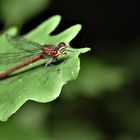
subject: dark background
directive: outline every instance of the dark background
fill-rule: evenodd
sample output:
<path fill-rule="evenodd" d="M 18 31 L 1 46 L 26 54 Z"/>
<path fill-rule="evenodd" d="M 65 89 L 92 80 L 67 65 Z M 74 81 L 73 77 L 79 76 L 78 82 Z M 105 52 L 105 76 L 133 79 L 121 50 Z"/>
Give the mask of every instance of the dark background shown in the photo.
<path fill-rule="evenodd" d="M 89 46 L 92 47 L 97 56 L 99 55 L 101 56 L 106 54 L 103 53 L 107 53 L 107 56 L 110 51 L 112 53 L 118 50 L 118 54 L 123 52 L 130 47 L 126 44 L 133 40 L 137 37 L 139 37 L 140 31 L 139 25 L 140 23 L 140 12 L 139 5 L 137 1 L 129 0 L 128 1 L 124 0 L 123 1 L 119 0 L 113 0 L 115 1 L 107 0 L 108 1 L 100 0 L 93 0 L 95 1 L 89 0 L 84 1 L 78 0 L 72 0 L 68 1 L 64 0 L 55 0 L 53 1 L 52 1 L 48 9 L 39 15 L 25 25 L 23 29 L 22 28 L 23 33 L 30 30 L 30 28 L 32 28 L 36 26 L 47 18 L 53 15 L 58 14 L 62 15 L 62 21 L 60 25 L 56 31 L 54 33 L 61 31 L 70 26 L 78 23 L 82 24 L 82 30 L 78 36 L 72 42 L 75 47 L 81 47 L 81 45 Z M 117 44 L 112 46 L 109 42 L 111 41 L 116 42 L 116 43 Z"/>

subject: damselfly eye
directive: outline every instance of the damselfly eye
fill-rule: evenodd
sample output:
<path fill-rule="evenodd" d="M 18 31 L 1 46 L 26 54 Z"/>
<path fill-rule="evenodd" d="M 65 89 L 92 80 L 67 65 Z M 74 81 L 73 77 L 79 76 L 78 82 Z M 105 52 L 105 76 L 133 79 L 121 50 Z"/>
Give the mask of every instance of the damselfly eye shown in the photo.
<path fill-rule="evenodd" d="M 66 47 L 66 44 L 64 42 L 60 42 L 59 46 L 62 47 Z"/>

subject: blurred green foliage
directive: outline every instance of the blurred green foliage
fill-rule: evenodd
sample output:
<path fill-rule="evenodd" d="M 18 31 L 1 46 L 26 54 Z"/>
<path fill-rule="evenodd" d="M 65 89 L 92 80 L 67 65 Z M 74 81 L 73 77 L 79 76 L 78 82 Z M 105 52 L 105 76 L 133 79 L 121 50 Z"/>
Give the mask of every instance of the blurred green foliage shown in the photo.
<path fill-rule="evenodd" d="M 2 18 L 0 18 L 5 24 L 5 28 L 12 26 L 18 26 L 16 27 L 21 28 L 26 21 L 38 14 L 49 6 L 50 2 L 50 0 L 1 0 L 0 3 L 0 17 Z"/>
<path fill-rule="evenodd" d="M 45 119 L 46 119 L 46 115 L 44 114 L 48 114 L 49 110 L 49 107 L 44 106 L 40 104 L 41 105 L 34 103 L 29 103 L 23 107 L 25 108 L 23 109 L 18 113 L 17 113 L 16 117 L 14 117 L 11 119 L 6 123 L 0 123 L 0 140 L 25 140 L 25 139 L 29 140 L 33 139 L 34 140 L 50 140 L 49 136 L 45 131 L 44 127 L 42 126 L 44 118 Z M 25 114 L 27 115 L 24 115 Z"/>
<path fill-rule="evenodd" d="M 128 79 L 127 76 L 128 73 L 126 69 L 122 67 L 116 66 L 111 66 L 107 64 L 101 60 L 93 58 L 92 60 L 90 57 L 83 57 L 82 61 L 81 62 L 81 67 L 80 76 L 74 81 L 64 87 L 64 93 L 66 94 L 62 95 L 69 98 L 72 97 L 77 96 L 77 94 L 84 95 L 82 96 L 89 97 L 94 97 L 102 95 L 103 92 L 112 91 L 114 91 L 121 87 L 122 85 L 126 83 Z M 72 93 L 74 94 L 71 94 Z"/>

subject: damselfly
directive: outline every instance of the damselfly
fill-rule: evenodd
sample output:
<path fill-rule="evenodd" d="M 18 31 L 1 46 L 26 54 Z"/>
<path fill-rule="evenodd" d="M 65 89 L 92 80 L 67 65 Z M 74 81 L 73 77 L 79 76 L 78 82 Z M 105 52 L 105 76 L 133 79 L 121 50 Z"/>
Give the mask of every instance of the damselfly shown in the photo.
<path fill-rule="evenodd" d="M 7 63 L 12 63 L 16 62 L 17 64 L 12 66 L 4 71 L 0 73 L 0 79 L 4 78 L 10 74 L 13 73 L 18 70 L 30 64 L 40 60 L 43 59 L 48 59 L 50 60 L 46 63 L 46 67 L 49 64 L 60 55 L 66 55 L 66 47 L 67 47 L 65 43 L 63 42 L 61 42 L 56 45 L 42 45 L 36 42 L 30 40 L 24 39 L 26 38 L 16 36 L 6 35 L 7 38 L 10 43 L 11 44 L 15 47 L 17 47 L 19 51 L 14 53 L 0 53 L 0 65 L 3 64 L 7 65 Z"/>

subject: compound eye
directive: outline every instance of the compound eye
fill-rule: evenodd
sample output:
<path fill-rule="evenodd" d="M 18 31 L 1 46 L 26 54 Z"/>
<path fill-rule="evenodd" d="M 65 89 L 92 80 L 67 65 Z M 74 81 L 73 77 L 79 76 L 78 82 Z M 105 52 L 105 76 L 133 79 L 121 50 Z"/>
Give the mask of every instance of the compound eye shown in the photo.
<path fill-rule="evenodd" d="M 62 47 L 67 45 L 63 42 L 60 42 L 59 46 Z"/>

